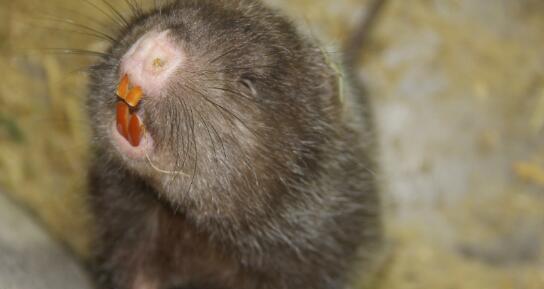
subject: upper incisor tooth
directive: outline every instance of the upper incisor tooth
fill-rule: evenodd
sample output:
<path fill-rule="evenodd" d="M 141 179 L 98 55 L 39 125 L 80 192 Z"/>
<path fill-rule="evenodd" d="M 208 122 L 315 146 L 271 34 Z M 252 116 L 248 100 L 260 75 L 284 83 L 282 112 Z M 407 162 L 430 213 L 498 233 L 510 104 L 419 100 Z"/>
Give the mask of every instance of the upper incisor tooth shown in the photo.
<path fill-rule="evenodd" d="M 135 87 L 133 87 L 127 96 L 126 99 L 127 104 L 128 104 L 132 107 L 136 107 L 139 103 L 141 100 L 143 96 L 143 93 L 141 87 L 137 86 Z"/>

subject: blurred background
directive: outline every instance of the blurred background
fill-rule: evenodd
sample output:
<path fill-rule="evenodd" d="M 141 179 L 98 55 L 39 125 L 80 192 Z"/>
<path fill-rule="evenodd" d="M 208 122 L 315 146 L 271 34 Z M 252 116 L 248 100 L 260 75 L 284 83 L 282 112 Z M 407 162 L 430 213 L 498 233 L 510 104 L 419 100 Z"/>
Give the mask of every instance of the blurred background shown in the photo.
<path fill-rule="evenodd" d="M 543 289 L 544 282 L 544 0 L 389 0 L 374 29 L 359 70 L 374 104 L 379 132 L 386 217 L 391 253 L 381 277 L 380 288 L 391 289 L 431 288 L 462 289 Z M 93 63 L 93 57 L 79 53 L 59 54 L 56 48 L 102 51 L 107 44 L 88 35 L 91 31 L 76 25 L 82 24 L 106 32 L 111 26 L 102 11 L 110 11 L 101 0 L 0 1 L 0 285 L 10 278 L 20 280 L 12 273 L 27 270 L 43 280 L 40 274 L 83 283 L 85 278 L 72 259 L 85 260 L 89 253 L 89 237 L 92 231 L 85 203 L 85 177 L 89 140 L 83 101 L 86 91 L 85 67 Z M 337 57 L 340 52 L 339 45 L 368 10 L 365 0 L 267 0 L 270 4 L 284 11 L 305 30 L 321 40 L 326 51 Z M 85 288 L 80 286 L 44 282 L 10 288 Z M 106 1 L 129 13 L 124 0 Z M 43 269 L 52 262 L 67 264 L 58 268 Z"/>

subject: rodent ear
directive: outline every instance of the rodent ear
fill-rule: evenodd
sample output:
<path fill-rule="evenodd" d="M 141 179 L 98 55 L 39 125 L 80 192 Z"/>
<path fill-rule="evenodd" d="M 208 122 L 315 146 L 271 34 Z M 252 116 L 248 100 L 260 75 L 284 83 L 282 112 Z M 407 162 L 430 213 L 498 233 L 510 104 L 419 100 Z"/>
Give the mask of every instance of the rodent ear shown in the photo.
<path fill-rule="evenodd" d="M 244 75 L 240 77 L 239 82 L 242 88 L 245 91 L 249 93 L 253 96 L 257 96 L 258 93 L 254 84 L 254 78 L 253 78 L 250 76 Z"/>

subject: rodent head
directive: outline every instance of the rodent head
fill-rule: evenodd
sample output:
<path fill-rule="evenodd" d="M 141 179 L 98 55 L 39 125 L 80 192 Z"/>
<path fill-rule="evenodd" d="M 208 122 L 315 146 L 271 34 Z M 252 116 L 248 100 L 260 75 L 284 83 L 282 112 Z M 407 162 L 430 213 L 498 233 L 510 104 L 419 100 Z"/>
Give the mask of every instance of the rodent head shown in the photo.
<path fill-rule="evenodd" d="M 312 177 L 323 149 L 335 133 L 340 105 L 337 88 L 337 79 L 319 48 L 298 34 L 294 27 L 275 12 L 254 1 L 247 0 L 221 1 L 185 1 L 181 0 L 135 18 L 109 50 L 109 54 L 92 68 L 88 104 L 94 135 L 101 153 L 144 178 L 165 198 L 176 205 L 197 207 L 205 214 L 250 212 L 254 207 L 272 206 L 281 194 L 303 180 Z M 124 74 L 129 76 L 132 87 L 141 86 L 144 96 L 134 109 L 130 109 L 130 116 L 137 116 L 142 125 L 143 137 L 137 146 L 132 145 L 116 129 L 116 105 L 121 101 L 115 92 Z"/>

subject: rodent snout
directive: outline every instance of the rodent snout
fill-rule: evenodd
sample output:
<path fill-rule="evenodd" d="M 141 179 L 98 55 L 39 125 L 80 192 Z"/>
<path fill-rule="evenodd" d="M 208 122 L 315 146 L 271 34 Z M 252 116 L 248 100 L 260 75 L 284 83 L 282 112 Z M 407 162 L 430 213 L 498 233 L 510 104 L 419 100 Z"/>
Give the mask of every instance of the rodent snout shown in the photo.
<path fill-rule="evenodd" d="M 167 84 L 168 81 L 175 71 L 181 65 L 183 58 L 183 54 L 180 49 L 171 38 L 168 30 L 160 32 L 152 31 L 145 34 L 136 41 L 129 49 L 121 59 L 120 66 L 120 81 L 117 88 L 116 95 L 120 98 L 116 105 L 116 125 L 118 133 L 134 147 L 139 146 L 145 132 L 145 128 L 140 117 L 137 113 L 142 97 L 159 97 Z"/>

